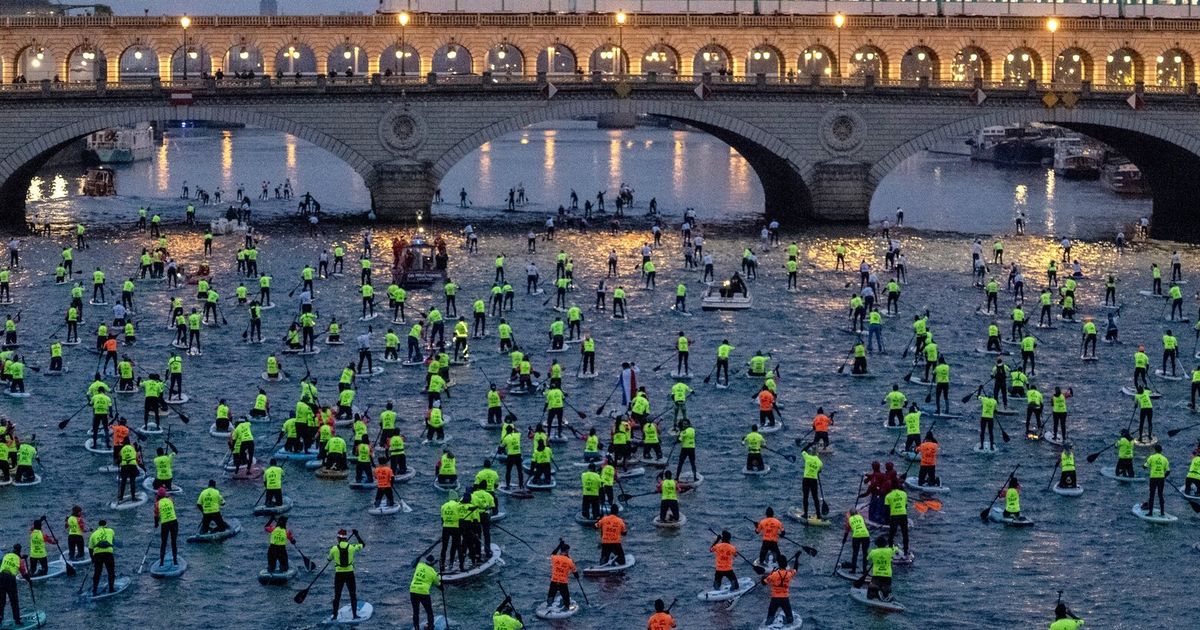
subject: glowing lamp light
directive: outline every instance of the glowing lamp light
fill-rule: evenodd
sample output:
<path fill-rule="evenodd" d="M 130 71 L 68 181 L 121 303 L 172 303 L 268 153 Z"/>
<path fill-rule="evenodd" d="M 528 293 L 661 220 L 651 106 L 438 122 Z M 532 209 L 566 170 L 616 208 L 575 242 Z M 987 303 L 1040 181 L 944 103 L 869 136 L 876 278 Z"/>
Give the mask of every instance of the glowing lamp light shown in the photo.
<path fill-rule="evenodd" d="M 1125 55 L 1122 60 L 1126 63 L 1131 63 L 1132 59 L 1130 55 Z"/>
<path fill-rule="evenodd" d="M 1049 18 L 1046 23 L 1046 27 L 1049 32 L 1054 33 L 1058 30 L 1059 25 L 1059 21 L 1055 18 Z"/>
<path fill-rule="evenodd" d="M 410 20 L 410 15 L 406 12 L 401 12 L 398 17 L 399 24 L 403 27 L 407 26 Z"/>
<path fill-rule="evenodd" d="M 352 56 L 352 52 L 348 49 L 346 49 L 343 53 L 343 57 L 346 59 L 350 59 Z"/>
<path fill-rule="evenodd" d="M 503 48 L 497 52 L 497 58 L 502 60 L 506 58 L 506 52 Z"/>
<path fill-rule="evenodd" d="M 978 60 L 978 56 L 976 53 L 972 53 L 971 55 L 970 53 L 969 59 L 972 63 Z M 1009 57 L 1010 57 L 1011 60 L 1011 54 Z"/>
<path fill-rule="evenodd" d="M 627 19 L 627 14 L 623 11 L 619 11 L 616 15 L 616 20 L 617 24 L 622 26 L 626 23 Z"/>
<path fill-rule="evenodd" d="M 1174 62 L 1177 63 L 1182 63 L 1182 58 L 1180 55 L 1176 55 L 1174 58 Z"/>
<path fill-rule="evenodd" d="M 857 51 L 854 55 L 855 60 L 858 61 L 862 61 L 864 56 L 863 57 L 863 53 Z"/>
<path fill-rule="evenodd" d="M 143 53 L 139 50 L 138 50 L 134 52 L 134 58 L 140 61 L 143 57 Z"/>
<path fill-rule="evenodd" d="M 917 55 L 917 59 L 920 61 L 924 61 L 926 58 L 926 53 L 920 51 Z"/>
<path fill-rule="evenodd" d="M 1015 56 L 1011 53 L 1006 56 L 1006 60 L 1010 62 L 1014 61 Z"/>
<path fill-rule="evenodd" d="M 39 49 L 36 54 L 36 59 L 40 61 L 44 59 L 44 51 Z"/>
<path fill-rule="evenodd" d="M 876 56 L 874 52 L 869 52 L 866 54 L 866 58 L 869 62 L 870 61 L 874 60 Z"/>
<path fill-rule="evenodd" d="M 712 61 L 712 57 L 711 53 L 706 51 L 702 53 L 702 59 L 706 62 Z"/>
<path fill-rule="evenodd" d="M 824 54 L 820 51 L 815 51 L 813 54 L 813 58 L 817 60 L 821 60 Z"/>
<path fill-rule="evenodd" d="M 239 58 L 243 60 L 245 60 L 249 58 L 249 52 L 244 48 L 242 48 L 239 54 Z"/>
<path fill-rule="evenodd" d="M 197 59 L 198 57 L 198 52 L 194 50 L 190 50 L 187 54 L 190 59 Z"/>
<path fill-rule="evenodd" d="M 840 29 L 844 26 L 846 21 L 846 17 L 843 14 L 839 13 L 834 16 L 833 21 L 835 27 Z"/>
<path fill-rule="evenodd" d="M 451 59 L 452 60 L 456 58 L 457 56 L 457 50 L 453 48 L 450 48 L 446 55 L 447 59 Z"/>
<path fill-rule="evenodd" d="M 762 54 L 762 58 L 765 59 L 770 59 L 771 53 L 768 51 L 764 51 Z"/>
<path fill-rule="evenodd" d="M 1022 53 L 1021 58 L 1022 62 L 1028 62 L 1030 59 L 1030 55 L 1027 53 Z"/>
<path fill-rule="evenodd" d="M 1156 63 L 1160 63 L 1159 64 L 1163 63 L 1164 59 L 1164 57 L 1160 55 L 1156 57 Z"/>
<path fill-rule="evenodd" d="M 183 29 L 189 28 L 191 24 L 191 21 L 189 17 L 185 15 L 180 20 L 180 24 Z"/>
<path fill-rule="evenodd" d="M 1114 56 L 1112 55 L 1108 55 L 1107 58 L 1107 62 L 1111 63 L 1112 62 L 1114 61 Z"/>
<path fill-rule="evenodd" d="M 1077 63 L 1079 62 L 1081 58 L 1079 54 L 1073 54 L 1072 57 L 1072 61 Z"/>
<path fill-rule="evenodd" d="M 291 58 L 294 59 L 299 59 L 301 55 L 299 51 L 297 50 L 292 50 L 290 54 Z"/>
<path fill-rule="evenodd" d="M 754 60 L 759 60 L 763 59 L 763 53 L 760 51 L 755 51 L 752 56 Z"/>
<path fill-rule="evenodd" d="M 30 65 L 35 68 L 40 67 L 41 63 L 37 58 L 35 58 L 30 61 Z"/>

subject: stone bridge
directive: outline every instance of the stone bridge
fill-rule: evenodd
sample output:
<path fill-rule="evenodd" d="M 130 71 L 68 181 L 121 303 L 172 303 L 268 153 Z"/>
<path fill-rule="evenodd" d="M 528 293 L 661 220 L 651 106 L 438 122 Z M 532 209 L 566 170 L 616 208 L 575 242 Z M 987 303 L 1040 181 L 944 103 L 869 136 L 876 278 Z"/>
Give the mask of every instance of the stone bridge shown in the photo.
<path fill-rule="evenodd" d="M 679 121 L 716 136 L 743 154 L 761 179 L 766 195 L 765 214 L 792 222 L 867 222 L 869 202 L 878 183 L 909 155 L 988 125 L 1037 121 L 1059 124 L 1106 142 L 1138 163 L 1154 190 L 1155 233 L 1175 237 L 1200 235 L 1193 213 L 1200 194 L 1200 109 L 1193 91 L 1174 94 L 1144 93 L 1138 110 L 1126 100 L 1134 92 L 1047 90 L 1031 83 L 1021 90 L 992 85 L 887 85 L 847 80 L 842 84 L 772 82 L 766 79 L 717 81 L 710 77 L 661 81 L 654 77 L 596 77 L 548 82 L 544 77 L 498 82 L 491 77 L 458 77 L 453 80 L 384 78 L 259 80 L 240 84 L 207 81 L 190 89 L 191 105 L 178 105 L 181 89 L 156 83 L 82 88 L 44 84 L 0 91 L 0 207 L 14 219 L 23 212 L 25 192 L 33 173 L 62 146 L 97 129 L 149 120 L 181 119 L 241 123 L 292 134 L 323 148 L 349 164 L 366 181 L 376 213 L 385 221 L 409 221 L 428 216 L 433 191 L 453 164 L 482 144 L 533 123 L 605 114 L 652 115 Z M 1046 107 L 1048 93 L 1074 104 Z M 978 106 L 971 97 L 981 93 L 988 97 Z"/>

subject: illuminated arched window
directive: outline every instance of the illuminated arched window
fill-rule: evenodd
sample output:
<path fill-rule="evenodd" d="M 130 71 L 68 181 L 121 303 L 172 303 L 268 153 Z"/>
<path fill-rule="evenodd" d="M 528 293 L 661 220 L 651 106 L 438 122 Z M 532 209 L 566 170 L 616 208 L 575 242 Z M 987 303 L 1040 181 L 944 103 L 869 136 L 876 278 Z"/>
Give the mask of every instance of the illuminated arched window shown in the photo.
<path fill-rule="evenodd" d="M 1106 83 L 1113 85 L 1131 86 L 1140 79 L 1142 72 L 1142 62 L 1140 56 L 1130 48 L 1121 48 L 1111 53 L 1106 57 L 1105 74 Z"/>
<path fill-rule="evenodd" d="M 802 52 L 797 62 L 798 74 L 802 77 L 809 77 L 814 75 L 829 77 L 834 75 L 835 61 L 833 53 L 826 47 L 819 45 L 815 45 L 807 48 Z"/>
<path fill-rule="evenodd" d="M 917 46 L 905 52 L 901 60 L 901 80 L 908 81 L 916 81 L 924 77 L 934 80 L 938 79 L 938 60 L 933 50 L 924 46 Z"/>
<path fill-rule="evenodd" d="M 708 44 L 700 49 L 696 54 L 693 65 L 695 74 L 702 74 L 707 73 L 714 74 L 718 74 L 723 70 L 730 71 L 731 69 L 729 52 L 721 46 L 716 44 Z"/>
<path fill-rule="evenodd" d="M 852 53 L 849 59 L 850 77 L 864 77 L 869 75 L 878 78 L 885 78 L 886 61 L 882 51 L 875 46 L 867 45 L 859 48 Z"/>
<path fill-rule="evenodd" d="M 969 46 L 959 50 L 956 54 L 951 67 L 952 80 L 958 82 L 972 82 L 977 79 L 988 80 L 990 75 L 990 60 L 982 49 L 973 46 Z"/>
<path fill-rule="evenodd" d="M 434 52 L 432 59 L 432 72 L 439 74 L 464 75 L 472 73 L 472 57 L 470 52 L 464 47 L 459 44 L 452 42 L 441 47 Z"/>
<path fill-rule="evenodd" d="M 575 52 L 570 48 L 559 43 L 554 43 L 539 51 L 536 63 L 537 72 L 551 74 L 572 74 L 578 66 Z"/>
<path fill-rule="evenodd" d="M 101 50 L 89 46 L 81 46 L 73 51 L 68 60 L 68 73 L 67 82 L 92 82 L 106 79 L 107 71 L 107 60 Z"/>
<path fill-rule="evenodd" d="M 653 72 L 659 75 L 673 75 L 678 73 L 679 63 L 678 54 L 670 47 L 663 44 L 657 44 L 646 51 L 642 56 L 641 69 L 644 75 Z"/>
<path fill-rule="evenodd" d="M 1041 75 L 1040 70 L 1041 64 L 1040 57 L 1031 49 L 1022 47 L 1009 52 L 1005 57 L 1003 67 L 1003 81 L 1008 84 L 1025 84 L 1029 79 L 1040 80 Z"/>
<path fill-rule="evenodd" d="M 156 51 L 152 47 L 141 45 L 134 45 L 124 51 L 121 55 L 119 61 L 119 80 L 123 82 L 138 81 L 149 81 L 153 78 L 159 77 L 159 63 Z"/>
<path fill-rule="evenodd" d="M 1176 48 L 1165 51 L 1160 55 L 1156 57 L 1156 84 L 1161 87 L 1183 87 L 1193 80 L 1193 61 L 1190 55 L 1184 51 Z"/>
<path fill-rule="evenodd" d="M 751 77 L 760 74 L 771 76 L 779 76 L 783 70 L 784 59 L 777 48 L 766 44 L 760 44 L 752 49 L 747 57 L 746 68 L 746 75 Z"/>
<path fill-rule="evenodd" d="M 594 49 L 589 60 L 589 69 L 594 72 L 598 71 L 606 75 L 627 73 L 629 67 L 627 53 L 619 48 L 614 41 Z"/>
<path fill-rule="evenodd" d="M 223 72 L 227 75 L 241 74 L 249 72 L 257 75 L 263 72 L 263 56 L 261 50 L 256 46 L 249 44 L 232 46 L 225 54 L 223 62 Z"/>
<path fill-rule="evenodd" d="M 365 50 L 357 45 L 350 43 L 344 43 L 332 49 L 327 59 L 327 71 L 341 75 L 348 75 L 362 76 L 368 73 L 368 56 Z"/>
<path fill-rule="evenodd" d="M 519 48 L 507 43 L 501 43 L 489 49 L 485 61 L 485 69 L 497 75 L 505 74 L 520 75 L 524 73 L 524 57 Z"/>
<path fill-rule="evenodd" d="M 316 73 L 316 59 L 312 48 L 305 44 L 299 43 L 294 43 L 283 47 L 277 52 L 275 60 L 276 73 L 290 76 L 295 74 L 310 75 Z"/>
<path fill-rule="evenodd" d="M 1053 80 L 1057 84 L 1070 85 L 1079 85 L 1082 81 L 1091 79 L 1091 58 L 1083 49 L 1074 47 L 1063 50 L 1056 56 Z"/>

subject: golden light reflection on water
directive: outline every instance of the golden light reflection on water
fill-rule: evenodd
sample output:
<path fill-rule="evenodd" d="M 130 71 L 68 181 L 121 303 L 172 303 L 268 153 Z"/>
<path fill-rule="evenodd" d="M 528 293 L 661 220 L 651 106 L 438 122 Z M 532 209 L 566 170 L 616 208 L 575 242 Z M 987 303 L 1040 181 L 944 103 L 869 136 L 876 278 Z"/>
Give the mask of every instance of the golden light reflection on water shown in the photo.
<path fill-rule="evenodd" d="M 622 141 L 620 136 L 620 132 L 614 131 L 610 132 L 609 155 L 609 177 L 611 186 L 616 186 L 621 180 Z"/>
<path fill-rule="evenodd" d="M 1056 214 L 1054 206 L 1056 182 L 1055 174 L 1053 169 L 1047 169 L 1046 182 L 1045 233 L 1051 235 L 1055 234 L 1056 218 Z"/>
<path fill-rule="evenodd" d="M 748 162 L 734 148 L 729 147 L 729 175 L 730 173 L 729 185 L 731 192 L 739 196 L 747 194 L 751 185 L 751 175 Z"/>
<path fill-rule="evenodd" d="M 159 193 L 164 193 L 168 192 L 170 184 L 170 175 L 169 152 L 171 141 L 171 137 L 164 134 L 163 140 L 158 149 L 158 154 L 155 160 L 156 172 L 156 188 Z"/>
<path fill-rule="evenodd" d="M 544 147 L 544 171 L 543 176 L 547 185 L 552 186 L 557 185 L 556 170 L 556 132 L 553 130 L 545 130 L 543 133 Z"/>
<path fill-rule="evenodd" d="M 233 153 L 232 131 L 226 130 L 222 131 L 220 147 L 221 153 L 221 175 L 223 183 L 228 187 L 232 185 Z M 292 136 L 285 136 L 286 139 Z"/>
<path fill-rule="evenodd" d="M 43 197 L 41 188 L 45 181 L 39 176 L 34 176 L 31 181 L 27 192 L 26 201 L 28 202 L 39 201 L 43 200 Z"/>
<path fill-rule="evenodd" d="M 483 144 L 480 148 L 479 171 L 479 183 L 482 188 L 490 188 L 492 184 L 491 163 L 491 155 L 492 143 L 488 142 Z"/>
<path fill-rule="evenodd" d="M 674 193 L 678 196 L 682 196 L 684 191 L 686 147 L 685 142 L 678 132 L 674 136 L 673 150 L 672 155 L 673 159 L 672 164 L 672 180 Z"/>

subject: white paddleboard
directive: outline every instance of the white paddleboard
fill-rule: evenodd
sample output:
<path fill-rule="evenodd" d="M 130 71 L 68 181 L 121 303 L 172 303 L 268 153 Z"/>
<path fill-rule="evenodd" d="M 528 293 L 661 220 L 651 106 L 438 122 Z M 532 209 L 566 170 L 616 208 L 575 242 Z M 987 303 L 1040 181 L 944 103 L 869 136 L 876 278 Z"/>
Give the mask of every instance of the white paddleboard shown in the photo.
<path fill-rule="evenodd" d="M 697 596 L 697 600 L 710 602 L 730 600 L 739 597 L 747 592 L 754 584 L 754 579 L 747 577 L 738 578 L 738 585 L 736 589 L 731 589 L 727 580 L 724 580 L 722 588 L 717 590 L 711 590 L 701 591 Z"/>

